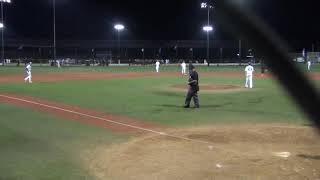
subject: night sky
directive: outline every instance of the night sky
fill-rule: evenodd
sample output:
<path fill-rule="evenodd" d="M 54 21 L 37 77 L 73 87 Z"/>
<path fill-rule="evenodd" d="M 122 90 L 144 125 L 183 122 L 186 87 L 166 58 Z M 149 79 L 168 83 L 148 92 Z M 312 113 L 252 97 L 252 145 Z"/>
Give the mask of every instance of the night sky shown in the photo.
<path fill-rule="evenodd" d="M 156 1 L 136 0 L 125 1 L 121 0 L 56 0 L 57 26 L 57 40 L 106 40 L 115 38 L 115 33 L 113 29 L 113 24 L 117 22 L 123 23 L 127 28 L 122 37 L 126 39 L 145 40 L 155 40 L 204 39 L 205 37 L 201 29 L 202 25 L 206 24 L 206 11 L 199 8 L 201 0 L 160 0 Z M 273 0 L 237 0 L 264 20 L 285 39 L 291 41 L 299 40 L 310 43 L 320 41 L 320 3 L 316 0 L 293 1 Z M 11 4 L 5 5 L 6 33 L 6 38 L 43 39 L 52 39 L 52 0 L 12 0 Z M 214 38 L 224 40 L 230 38 L 221 27 L 216 27 Z"/>

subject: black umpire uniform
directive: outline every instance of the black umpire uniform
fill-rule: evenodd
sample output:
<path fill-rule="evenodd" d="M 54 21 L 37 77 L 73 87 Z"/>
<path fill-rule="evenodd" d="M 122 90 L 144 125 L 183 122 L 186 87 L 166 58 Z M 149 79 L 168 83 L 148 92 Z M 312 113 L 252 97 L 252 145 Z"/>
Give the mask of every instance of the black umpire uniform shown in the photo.
<path fill-rule="evenodd" d="M 196 109 L 197 108 L 201 107 L 199 105 L 198 93 L 199 89 L 199 77 L 197 72 L 196 71 L 194 66 L 193 65 L 192 70 L 190 73 L 190 77 L 188 83 L 189 87 L 187 95 L 185 102 L 185 108 L 189 108 L 190 106 L 191 99 L 193 98 L 194 104 Z"/>

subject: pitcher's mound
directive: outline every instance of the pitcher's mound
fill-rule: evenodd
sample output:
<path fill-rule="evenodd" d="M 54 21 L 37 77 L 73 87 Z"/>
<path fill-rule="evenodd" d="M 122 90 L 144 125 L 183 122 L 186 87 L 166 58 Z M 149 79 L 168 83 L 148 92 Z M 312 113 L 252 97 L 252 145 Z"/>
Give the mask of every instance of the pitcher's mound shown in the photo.
<path fill-rule="evenodd" d="M 101 179 L 149 179 L 171 180 L 182 179 L 186 180 L 203 179 L 260 179 L 264 180 L 273 179 L 316 179 L 320 177 L 320 149 L 319 136 L 311 128 L 283 126 L 245 126 L 239 125 L 231 127 L 208 127 L 191 129 L 177 130 L 168 133 L 174 136 L 192 139 L 191 142 L 185 139 L 168 136 L 152 135 L 145 137 L 136 139 L 124 144 L 99 149 L 90 153 L 93 157 L 88 162 L 90 171 Z"/>

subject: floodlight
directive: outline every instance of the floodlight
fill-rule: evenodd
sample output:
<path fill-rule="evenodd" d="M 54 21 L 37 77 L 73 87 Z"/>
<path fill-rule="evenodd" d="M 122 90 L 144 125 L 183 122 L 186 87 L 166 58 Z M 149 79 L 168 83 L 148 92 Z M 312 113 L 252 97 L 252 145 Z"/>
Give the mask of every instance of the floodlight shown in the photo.
<path fill-rule="evenodd" d="M 207 3 L 201 3 L 201 8 L 207 8 Z"/>
<path fill-rule="evenodd" d="M 124 29 L 125 27 L 121 24 L 117 24 L 113 27 L 118 31 L 120 31 Z"/>
<path fill-rule="evenodd" d="M 1 3 L 11 3 L 11 0 L 0 0 Z"/>
<path fill-rule="evenodd" d="M 204 31 L 208 32 L 213 30 L 213 27 L 211 26 L 204 26 L 203 29 Z"/>
<path fill-rule="evenodd" d="M 0 23 L 0 29 L 4 28 L 4 24 L 2 23 Z"/>

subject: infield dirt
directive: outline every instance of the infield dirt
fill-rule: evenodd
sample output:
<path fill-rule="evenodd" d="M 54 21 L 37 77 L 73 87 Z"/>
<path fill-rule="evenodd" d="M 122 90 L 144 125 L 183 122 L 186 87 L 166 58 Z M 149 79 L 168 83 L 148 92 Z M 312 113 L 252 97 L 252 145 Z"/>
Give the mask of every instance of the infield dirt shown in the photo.
<path fill-rule="evenodd" d="M 320 179 L 320 144 L 318 134 L 311 128 L 280 125 L 247 125 L 231 126 L 219 126 L 187 129 L 171 130 L 170 134 L 208 142 L 209 144 L 187 141 L 170 137 L 155 135 L 146 136 L 137 138 L 125 144 L 115 145 L 111 148 L 102 146 L 94 150 L 87 151 L 83 157 L 85 157 L 84 166 L 88 168 L 90 172 L 100 179 L 115 179 L 119 180 L 130 179 L 144 179 L 171 180 L 182 179 L 187 180 L 202 179 L 227 179 L 266 180 L 273 179 L 277 180 L 288 179 L 296 180 L 307 179 Z M 282 154 L 288 157 L 281 157 Z"/>

